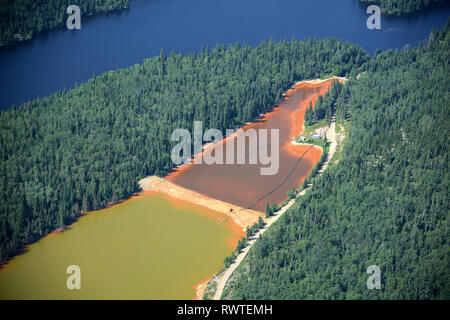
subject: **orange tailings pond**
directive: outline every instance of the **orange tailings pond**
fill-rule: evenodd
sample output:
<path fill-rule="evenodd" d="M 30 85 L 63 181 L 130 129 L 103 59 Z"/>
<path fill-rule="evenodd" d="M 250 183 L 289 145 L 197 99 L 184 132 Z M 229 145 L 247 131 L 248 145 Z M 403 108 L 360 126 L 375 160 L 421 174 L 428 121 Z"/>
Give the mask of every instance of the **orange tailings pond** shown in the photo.
<path fill-rule="evenodd" d="M 305 109 L 330 87 L 333 80 L 301 82 L 288 91 L 283 102 L 256 122 L 246 125 L 243 129 L 279 129 L 280 147 L 279 172 L 272 176 L 261 176 L 258 165 L 184 165 L 165 178 L 143 179 L 142 184 L 144 191 L 137 196 L 111 207 L 86 214 L 63 232 L 51 234 L 28 246 L 25 252 L 15 257 L 0 268 L 0 299 L 193 299 L 196 294 L 194 286 L 222 268 L 224 259 L 234 248 L 246 225 L 253 223 L 262 213 L 266 202 L 279 203 L 286 199 L 287 190 L 298 186 L 320 158 L 321 149 L 303 145 L 291 145 L 292 137 L 301 134 Z M 81 289 L 68 290 L 66 283 L 69 276 L 66 272 L 69 265 L 78 265 L 81 271 Z M 212 146 L 203 152 L 211 152 L 216 146 Z M 228 211 L 230 206 L 235 209 L 231 215 Z"/>
<path fill-rule="evenodd" d="M 221 144 L 230 139 L 237 140 L 238 134 L 244 134 L 248 129 L 253 129 L 257 132 L 262 129 L 267 129 L 267 133 L 272 129 L 278 129 L 280 149 L 279 156 L 279 172 L 274 175 L 260 175 L 260 168 L 268 166 L 259 164 L 232 165 L 228 164 L 187 164 L 180 167 L 166 177 L 167 180 L 175 184 L 213 198 L 248 209 L 264 212 L 266 203 L 282 203 L 287 197 L 287 191 L 293 188 L 297 188 L 319 160 L 322 153 L 320 148 L 309 145 L 295 145 L 291 143 L 294 137 L 299 135 L 303 130 L 304 115 L 311 102 L 314 104 L 318 97 L 326 93 L 334 79 L 341 78 L 331 78 L 323 81 L 300 82 L 287 91 L 282 102 L 271 111 L 263 115 L 258 120 L 243 127 L 241 132 L 222 140 Z M 247 159 L 251 153 L 258 153 L 258 147 L 249 147 L 248 141 L 245 146 Z M 204 150 L 202 154 L 213 153 L 219 144 L 215 144 Z M 223 156 L 226 160 L 226 147 L 222 146 Z M 234 154 L 235 158 L 237 154 L 236 147 L 238 142 L 234 141 L 235 150 Z M 267 148 L 270 149 L 271 142 L 269 134 Z M 197 158 L 203 156 L 197 154 Z"/>

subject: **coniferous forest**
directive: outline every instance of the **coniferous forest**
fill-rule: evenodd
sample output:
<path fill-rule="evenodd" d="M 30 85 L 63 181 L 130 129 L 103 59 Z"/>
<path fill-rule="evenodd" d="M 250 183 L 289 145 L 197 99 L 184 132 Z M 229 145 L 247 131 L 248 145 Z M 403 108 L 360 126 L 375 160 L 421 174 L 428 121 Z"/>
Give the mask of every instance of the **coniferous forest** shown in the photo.
<path fill-rule="evenodd" d="M 79 6 L 81 15 L 87 15 L 125 8 L 129 6 L 129 0 L 47 0 L 0 0 L 0 46 L 10 44 L 17 41 L 31 39 L 36 32 L 52 29 L 60 25 L 64 25 L 69 15 L 66 10 L 71 5 L 75 5 Z"/>
<path fill-rule="evenodd" d="M 159 57 L 146 60 L 140 65 L 108 72 L 74 88 L 0 113 L 0 258 L 2 262 L 29 243 L 59 227 L 73 222 L 83 210 L 97 209 L 138 192 L 137 181 L 148 175 L 165 175 L 174 166 L 169 154 L 176 142 L 170 142 L 171 133 L 177 128 L 193 129 L 194 120 L 203 121 L 203 128 L 216 128 L 222 130 L 238 127 L 254 118 L 280 100 L 283 93 L 297 80 L 358 73 L 360 68 L 368 59 L 368 55 L 358 46 L 333 39 L 301 41 L 296 40 L 279 42 L 265 41 L 255 48 L 238 44 L 227 47 L 223 45 L 202 49 L 200 53 L 187 55 L 161 53 Z"/>
<path fill-rule="evenodd" d="M 363 67 L 366 71 L 357 79 L 352 79 L 339 90 L 336 99 L 327 98 L 336 109 L 337 117 L 351 122 L 350 134 L 344 146 L 341 160 L 317 178 L 311 190 L 303 197 L 298 198 L 295 205 L 268 230 L 252 249 L 224 295 L 229 298 L 238 299 L 450 299 L 450 255 L 449 176 L 450 79 L 450 24 L 448 20 L 444 30 L 430 33 L 429 43 L 410 50 L 379 52 Z M 377 264 L 381 270 L 381 290 L 367 290 L 367 267 Z"/>

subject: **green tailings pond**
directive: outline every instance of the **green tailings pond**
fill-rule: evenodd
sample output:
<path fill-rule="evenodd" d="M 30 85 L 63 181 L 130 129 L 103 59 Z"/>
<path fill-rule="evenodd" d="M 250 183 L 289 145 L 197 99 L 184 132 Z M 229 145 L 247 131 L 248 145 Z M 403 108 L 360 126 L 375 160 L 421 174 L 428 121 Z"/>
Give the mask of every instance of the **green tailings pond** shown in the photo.
<path fill-rule="evenodd" d="M 194 285 L 222 269 L 224 257 L 230 254 L 241 234 L 238 227 L 228 220 L 220 222 L 225 216 L 210 210 L 154 193 L 141 193 L 140 195 L 115 206 L 86 214 L 62 233 L 49 235 L 27 247 L 25 252 L 15 257 L 0 268 L 0 299 L 193 299 L 195 295 Z M 65 284 L 70 275 L 65 272 L 69 265 L 76 265 L 80 267 L 81 275 L 81 289 L 69 290 Z"/>

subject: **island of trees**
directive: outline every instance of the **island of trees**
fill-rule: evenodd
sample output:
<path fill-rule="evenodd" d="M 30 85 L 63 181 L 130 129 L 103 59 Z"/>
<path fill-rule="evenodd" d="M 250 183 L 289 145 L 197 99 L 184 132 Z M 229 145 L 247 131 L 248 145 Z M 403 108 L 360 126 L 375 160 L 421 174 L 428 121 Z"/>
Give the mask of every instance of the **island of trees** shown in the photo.
<path fill-rule="evenodd" d="M 10 44 L 19 41 L 31 39 L 35 33 L 46 30 L 52 29 L 58 26 L 65 24 L 68 17 L 67 8 L 71 5 L 76 5 L 80 7 L 81 15 L 87 15 L 126 8 L 129 6 L 129 0 L 0 0 L 0 46 Z"/>
<path fill-rule="evenodd" d="M 435 6 L 444 4 L 447 0 L 359 0 L 363 3 L 380 5 L 381 11 L 384 13 L 398 15 L 407 14 Z"/>

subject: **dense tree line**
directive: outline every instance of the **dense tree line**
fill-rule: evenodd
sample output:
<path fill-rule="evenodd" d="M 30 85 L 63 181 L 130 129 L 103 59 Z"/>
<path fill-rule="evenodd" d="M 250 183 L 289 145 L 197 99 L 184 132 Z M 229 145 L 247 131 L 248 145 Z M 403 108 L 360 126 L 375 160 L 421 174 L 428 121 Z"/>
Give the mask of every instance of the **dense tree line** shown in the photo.
<path fill-rule="evenodd" d="M 265 223 L 261 217 L 259 217 L 257 222 L 254 223 L 251 227 L 247 226 L 246 231 L 246 236 L 241 238 L 238 242 L 236 247 L 229 256 L 225 257 L 223 262 L 224 264 L 224 268 L 222 271 L 229 267 L 235 261 L 236 257 L 240 254 L 243 249 L 247 247 L 250 239 L 252 237 L 262 229 L 265 225 Z"/>
<path fill-rule="evenodd" d="M 423 9 L 442 4 L 446 2 L 446 0 L 360 0 L 361 2 L 371 4 L 376 4 L 380 5 L 381 11 L 388 14 L 394 14 L 398 15 L 411 13 Z"/>
<path fill-rule="evenodd" d="M 379 53 L 366 64 L 367 72 L 344 86 L 348 88 L 349 99 L 347 108 L 351 111 L 351 130 L 343 149 L 342 160 L 317 178 L 312 189 L 303 197 L 297 199 L 296 203 L 253 247 L 234 283 L 226 292 L 234 299 L 450 299 L 449 192 L 450 175 L 449 171 L 450 83 L 449 73 L 450 49 L 450 24 L 449 20 L 441 32 L 432 32 L 428 44 L 414 49 Z M 369 275 L 365 272 L 370 265 L 378 265 L 381 270 L 381 290 L 368 290 L 366 284 Z"/>
<path fill-rule="evenodd" d="M 336 112 L 336 107 L 338 98 L 342 89 L 343 85 L 337 81 L 333 81 L 328 92 L 323 96 L 319 95 L 313 109 L 312 102 L 305 112 L 304 122 L 305 126 L 310 126 L 319 121 L 324 119 L 328 122 L 331 122 L 331 118 Z"/>
<path fill-rule="evenodd" d="M 67 8 L 71 5 L 79 5 L 82 16 L 119 9 L 125 8 L 129 6 L 129 0 L 0 0 L 0 46 L 12 43 L 17 41 L 31 39 L 36 32 L 51 29 L 61 25 L 65 24 L 68 17 Z"/>
<path fill-rule="evenodd" d="M 323 77 L 333 74 L 342 76 L 357 73 L 359 66 L 368 60 L 366 53 L 357 46 L 330 38 L 325 40 L 293 41 L 265 41 L 255 48 L 238 44 L 227 47 L 218 44 L 215 48 L 204 48 L 197 55 L 161 54 L 157 57 L 145 60 L 143 64 L 108 72 L 74 88 L 0 113 L 0 262 L 30 242 L 62 225 L 71 223 L 84 210 L 96 209 L 129 196 L 138 190 L 137 182 L 147 175 L 165 175 L 174 166 L 169 155 L 176 142 L 169 141 L 174 128 L 185 128 L 193 132 L 193 121 L 202 121 L 204 130 L 208 128 L 226 129 L 239 127 L 274 105 L 295 81 Z"/>

